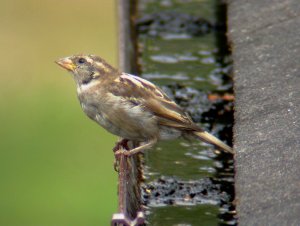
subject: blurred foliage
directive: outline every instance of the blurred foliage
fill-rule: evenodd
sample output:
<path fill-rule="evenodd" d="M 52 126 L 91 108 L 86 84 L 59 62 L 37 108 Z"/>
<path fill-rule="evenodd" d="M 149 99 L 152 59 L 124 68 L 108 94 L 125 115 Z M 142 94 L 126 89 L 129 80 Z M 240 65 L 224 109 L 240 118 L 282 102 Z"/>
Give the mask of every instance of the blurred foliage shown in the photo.
<path fill-rule="evenodd" d="M 54 64 L 54 60 L 61 57 L 77 53 L 94 53 L 102 56 L 116 66 L 116 16 L 115 1 L 97 0 L 25 0 L 1 0 L 0 17 L 0 25 L 1 29 L 0 42 L 1 53 L 0 60 L 0 101 L 1 105 L 0 118 L 1 122 L 0 133 L 0 226 L 63 226 L 67 225 L 78 226 L 108 225 L 112 214 L 117 209 L 116 190 L 117 181 L 116 174 L 113 169 L 113 155 L 111 150 L 116 138 L 109 134 L 87 118 L 82 111 L 76 96 L 74 83 L 70 74 Z"/>

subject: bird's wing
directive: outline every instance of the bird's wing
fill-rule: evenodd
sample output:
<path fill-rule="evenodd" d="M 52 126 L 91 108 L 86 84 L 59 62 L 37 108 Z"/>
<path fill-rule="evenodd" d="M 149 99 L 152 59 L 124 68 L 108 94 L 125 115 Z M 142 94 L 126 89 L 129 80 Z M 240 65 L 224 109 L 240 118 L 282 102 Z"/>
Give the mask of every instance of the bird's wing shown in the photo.
<path fill-rule="evenodd" d="M 195 130 L 200 131 L 199 127 L 194 124 L 190 118 L 176 103 L 169 99 L 167 95 L 159 88 L 152 83 L 146 80 L 136 76 L 124 73 L 114 80 L 114 85 L 108 87 L 109 91 L 114 95 L 124 98 L 129 101 L 134 105 L 140 105 L 144 108 L 152 112 L 158 119 L 158 123 L 161 125 L 172 127 L 185 130 Z"/>

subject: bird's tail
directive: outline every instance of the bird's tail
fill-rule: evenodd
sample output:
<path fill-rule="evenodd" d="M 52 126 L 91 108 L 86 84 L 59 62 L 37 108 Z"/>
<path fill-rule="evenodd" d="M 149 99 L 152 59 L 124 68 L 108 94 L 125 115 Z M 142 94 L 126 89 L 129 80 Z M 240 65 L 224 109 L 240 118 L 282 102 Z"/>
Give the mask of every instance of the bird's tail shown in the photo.
<path fill-rule="evenodd" d="M 209 133 L 205 131 L 195 131 L 194 133 L 197 137 L 203 141 L 216 146 L 217 147 L 223 150 L 232 154 L 234 154 L 234 153 L 233 149 L 214 136 Z"/>

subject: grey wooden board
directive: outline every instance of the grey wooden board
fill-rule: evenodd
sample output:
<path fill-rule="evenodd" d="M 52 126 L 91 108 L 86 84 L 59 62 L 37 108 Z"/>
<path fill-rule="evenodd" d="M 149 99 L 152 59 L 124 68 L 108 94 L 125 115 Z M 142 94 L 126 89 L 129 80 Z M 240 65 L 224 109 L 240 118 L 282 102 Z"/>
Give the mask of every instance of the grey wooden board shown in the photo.
<path fill-rule="evenodd" d="M 235 123 L 234 133 L 236 156 L 236 196 L 239 225 L 243 226 L 260 225 L 300 225 L 300 0 L 275 0 L 271 1 L 261 0 L 230 0 L 229 4 L 228 21 L 228 33 L 232 46 L 234 65 L 234 84 L 236 96 Z"/>

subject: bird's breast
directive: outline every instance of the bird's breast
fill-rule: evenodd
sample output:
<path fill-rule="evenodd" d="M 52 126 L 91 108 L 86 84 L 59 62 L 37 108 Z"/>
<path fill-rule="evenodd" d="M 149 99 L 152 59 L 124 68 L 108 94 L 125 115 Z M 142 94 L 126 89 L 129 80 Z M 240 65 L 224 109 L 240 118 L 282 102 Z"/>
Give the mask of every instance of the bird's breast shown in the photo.
<path fill-rule="evenodd" d="M 118 136 L 132 140 L 144 141 L 150 138 L 159 136 L 158 126 L 156 117 L 150 112 L 146 110 L 140 105 L 134 105 L 129 101 L 123 98 L 107 93 L 100 93 L 98 89 L 98 92 L 91 92 L 87 91 L 78 93 L 78 97 L 80 101 L 83 111 L 92 119 L 108 131 Z"/>

